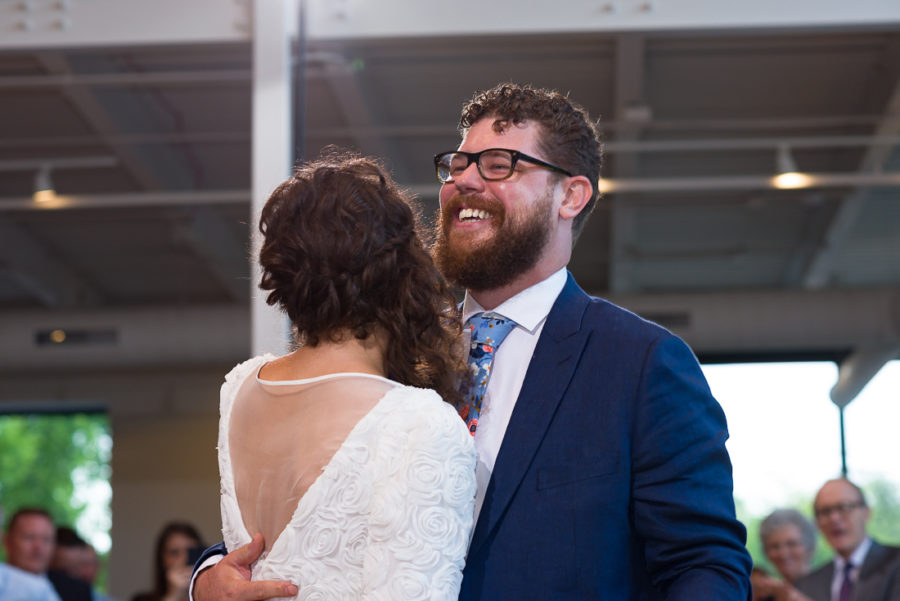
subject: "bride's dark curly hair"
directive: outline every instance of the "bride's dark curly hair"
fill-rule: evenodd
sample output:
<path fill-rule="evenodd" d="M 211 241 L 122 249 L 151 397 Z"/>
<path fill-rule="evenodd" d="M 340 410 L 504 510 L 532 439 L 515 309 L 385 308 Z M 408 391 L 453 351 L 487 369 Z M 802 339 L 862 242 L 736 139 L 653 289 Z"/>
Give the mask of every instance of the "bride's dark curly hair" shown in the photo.
<path fill-rule="evenodd" d="M 259 257 L 263 273 L 259 288 L 269 291 L 267 303 L 280 305 L 292 322 L 300 342 L 313 347 L 324 341 L 336 342 L 348 332 L 362 340 L 379 331 L 386 334 L 385 364 L 388 377 L 401 383 L 435 390 L 453 406 L 459 403 L 458 385 L 464 365 L 458 349 L 461 327 L 455 299 L 419 236 L 419 216 L 404 193 L 375 161 L 330 148 L 319 160 L 303 164 L 272 193 L 262 211 L 259 228 L 264 238 Z"/>

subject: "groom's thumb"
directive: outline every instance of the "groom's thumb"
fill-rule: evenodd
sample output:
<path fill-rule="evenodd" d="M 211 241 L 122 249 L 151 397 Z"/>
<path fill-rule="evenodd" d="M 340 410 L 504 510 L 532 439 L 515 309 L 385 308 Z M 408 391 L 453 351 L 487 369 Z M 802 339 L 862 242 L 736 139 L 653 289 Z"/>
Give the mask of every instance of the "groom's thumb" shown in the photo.
<path fill-rule="evenodd" d="M 258 559 L 264 549 L 264 539 L 261 533 L 257 533 L 253 535 L 251 542 L 235 550 L 231 555 L 235 563 L 242 566 L 248 566 Z"/>

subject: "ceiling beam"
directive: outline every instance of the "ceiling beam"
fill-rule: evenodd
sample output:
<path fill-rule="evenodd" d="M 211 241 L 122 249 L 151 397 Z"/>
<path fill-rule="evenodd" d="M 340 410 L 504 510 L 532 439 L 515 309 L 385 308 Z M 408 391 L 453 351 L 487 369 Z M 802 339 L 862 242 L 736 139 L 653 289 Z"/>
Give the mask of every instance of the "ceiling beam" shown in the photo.
<path fill-rule="evenodd" d="M 46 307 L 55 308 L 71 308 L 83 305 L 99 303 L 102 299 L 100 292 L 68 265 L 58 258 L 40 241 L 35 238 L 25 229 L 13 221 L 0 216 L 0 260 L 5 266 L 7 271 L 35 298 Z"/>
<path fill-rule="evenodd" d="M 860 27 L 885 26 L 900 23 L 900 3 L 883 0 L 857 0 L 853 3 L 815 0 L 759 0 L 755 2 L 727 3 L 717 0 L 604 0 L 568 0 L 564 10 L 550 10 L 539 0 L 491 0 L 490 14 L 503 15 L 503 19 L 472 19 L 485 10 L 484 0 L 459 0 L 453 3 L 412 2 L 408 0 L 385 0 L 378 2 L 355 2 L 328 0 L 306 0 L 307 28 L 310 40 L 487 35 L 534 33 L 605 32 L 695 30 L 764 30 L 791 27 Z M 252 2 L 229 0 L 153 0 L 92 0 L 88 2 L 9 2 L 0 15 L 0 50 L 11 51 L 40 48 L 56 48 L 204 44 L 250 42 L 253 27 Z M 295 23 L 287 24 L 290 35 L 296 35 Z"/>
<path fill-rule="evenodd" d="M 827 285 L 832 276 L 835 263 L 845 242 L 858 218 L 868 193 L 865 188 L 858 188 L 850 193 L 840 204 L 812 253 L 806 262 L 807 266 L 802 277 L 802 287 L 813 289 L 821 288 Z M 884 109 L 884 117 L 873 133 L 873 138 L 892 137 L 900 132 L 900 69 L 895 67 L 890 80 L 895 83 Z M 857 168 L 861 175 L 880 174 L 896 149 L 892 146 L 872 145 L 865 152 Z M 889 59 L 887 63 L 893 65 L 900 65 L 900 43 L 895 42 L 890 45 L 886 54 Z M 803 261 L 808 258 L 802 254 L 798 257 L 792 258 L 792 262 Z M 802 253 L 809 245 L 799 247 Z"/>
<path fill-rule="evenodd" d="M 250 202 L 251 194 L 250 190 L 204 190 L 202 191 L 152 191 L 129 193 L 94 194 L 74 195 L 58 195 L 51 201 L 37 203 L 30 197 L 0 198 L 0 212 L 45 211 L 114 208 L 133 208 L 163 206 L 182 206 L 228 204 L 245 204 Z"/>
<path fill-rule="evenodd" d="M 232 229 L 218 212 L 212 210 L 207 206 L 194 207 L 188 219 L 175 228 L 175 237 L 188 245 L 194 253 L 204 258 L 210 271 L 226 291 L 232 300 L 243 303 L 249 301 L 249 242 L 235 237 Z"/>
<path fill-rule="evenodd" d="M 91 74 L 78 74 L 66 72 L 43 75 L 5 76 L 0 80 L 0 90 L 86 87 L 96 88 L 101 87 L 130 87 L 187 85 L 194 87 L 200 85 L 235 83 L 249 84 L 252 78 L 250 70 L 207 70 L 205 71 L 142 72 L 111 72 Z"/>
<path fill-rule="evenodd" d="M 53 136 L 18 138 L 7 138 L 0 141 L 0 149 L 7 148 L 18 149 L 76 147 L 92 146 L 97 144 L 120 145 L 175 144 L 197 144 L 250 143 L 250 131 L 223 131 L 211 132 L 186 132 L 109 134 L 104 136 L 94 135 Z"/>
<path fill-rule="evenodd" d="M 810 291 L 768 291 L 748 290 L 719 293 L 676 294 L 642 294 L 610 297 L 611 301 L 669 327 L 688 342 L 698 354 L 730 353 L 751 356 L 755 353 L 840 354 L 856 348 L 892 348 L 900 344 L 900 289 L 869 289 Z M 78 311 L 10 310 L 0 313 L 0 372 L 55 368 L 99 369 L 138 365 L 195 365 L 219 361 L 238 361 L 248 355 L 250 314 L 247 306 L 221 305 L 136 307 Z M 34 331 L 64 328 L 80 331 L 102 330 L 116 332 L 109 344 L 83 344 L 37 345 Z"/>
<path fill-rule="evenodd" d="M 645 103 L 644 95 L 645 49 L 645 37 L 634 34 L 623 34 L 616 37 L 615 70 L 613 89 L 615 119 L 627 125 L 615 130 L 616 142 L 624 144 L 634 143 L 650 120 L 650 109 Z M 618 195 L 612 198 L 611 206 L 609 263 L 607 278 L 610 291 L 616 293 L 631 292 L 633 285 L 631 276 L 632 266 L 627 249 L 633 245 L 637 235 L 634 209 Z M 615 178 L 632 179 L 638 176 L 638 158 L 636 154 L 628 153 L 616 156 L 614 162 Z"/>
<path fill-rule="evenodd" d="M 683 139 L 674 140 L 620 139 L 605 142 L 603 148 L 604 154 L 692 152 L 762 150 L 775 150 L 785 145 L 792 149 L 845 148 L 879 146 L 900 146 L 900 135 L 883 136 L 861 135 L 838 135 L 834 136 L 802 136 Z M 249 143 L 250 133 L 245 131 L 217 131 L 195 132 L 115 134 L 102 138 L 106 143 L 128 145 Z M 311 130 L 315 138 L 355 137 L 360 140 L 371 138 L 425 137 L 447 135 L 455 131 L 452 127 L 392 126 L 371 126 L 362 126 Z M 79 157 L 41 159 L 0 159 L 0 170 L 33 169 L 49 161 L 54 168 L 74 168 L 116 165 L 116 160 L 109 157 L 83 158 Z M 56 148 L 70 146 L 88 146 L 103 143 L 97 135 L 10 138 L 0 141 L 0 148 Z M 634 128 L 633 123 L 620 125 L 616 131 Z M 603 130 L 609 129 L 604 121 Z"/>
<path fill-rule="evenodd" d="M 394 144 L 384 135 L 360 135 L 356 132 L 371 129 L 375 123 L 383 122 L 383 119 L 379 119 L 372 101 L 365 96 L 355 70 L 347 63 L 336 64 L 332 62 L 324 65 L 324 73 L 344 120 L 357 148 L 363 155 L 387 158 L 399 156 Z M 391 164 L 394 179 L 408 180 L 408 169 L 405 161 L 395 161 Z"/>
<path fill-rule="evenodd" d="M 379 2 L 336 2 L 332 0 L 307 0 L 310 36 L 314 39 L 326 39 L 493 35 L 506 34 L 603 31 L 616 32 L 690 30 L 736 30 L 794 27 L 859 27 L 900 23 L 900 3 L 883 0 L 858 0 L 853 3 L 815 0 L 758 0 L 754 2 L 723 2 L 719 0 L 569 0 L 555 10 L 539 0 L 491 0 L 490 13 L 504 18 L 472 18 L 484 12 L 485 0 L 461 0 L 451 3 L 411 2 L 407 0 L 383 0 Z"/>
<path fill-rule="evenodd" d="M 151 191 L 128 193 L 57 195 L 53 201 L 37 203 L 30 197 L 0 197 L 0 213 L 7 212 L 116 208 L 131 208 L 161 206 L 235 204 L 249 203 L 251 191 L 243 189 L 227 190 L 163 191 Z M 773 189 L 771 176 L 758 175 L 754 176 L 720 176 L 653 178 L 625 180 L 611 180 L 616 189 L 608 195 L 632 193 L 656 193 L 713 190 L 754 190 Z M 900 172 L 886 173 L 852 173 L 810 174 L 815 182 L 809 189 L 858 186 L 881 187 L 900 187 Z M 439 189 L 437 184 L 408 183 L 401 180 L 404 189 L 423 199 L 436 199 Z"/>
<path fill-rule="evenodd" d="M 156 0 L 149 2 L 138 0 L 92 0 L 88 2 L 71 0 L 54 2 L 5 2 L 0 13 L 0 50 L 125 46 L 197 44 L 217 44 L 250 41 L 250 2 L 227 0 L 193 0 L 189 3 L 178 0 Z"/>
<path fill-rule="evenodd" d="M 143 112 L 133 98 L 126 97 L 124 102 L 117 103 L 116 114 L 106 108 L 100 101 L 94 91 L 89 88 L 75 87 L 63 87 L 62 92 L 85 123 L 89 130 L 93 130 L 116 157 L 141 188 L 152 189 L 161 187 L 162 183 L 139 150 L 130 145 L 114 143 L 108 138 L 119 131 L 134 130 L 133 119 L 125 116 L 124 111 L 128 111 L 134 117 Z M 37 54 L 38 61 L 52 74 L 64 76 L 71 73 L 72 69 L 68 59 L 59 52 L 42 52 Z"/>
<path fill-rule="evenodd" d="M 78 87 L 64 87 L 63 92 L 92 129 L 105 138 L 107 143 L 133 178 L 145 189 L 178 189 L 199 187 L 202 183 L 202 169 L 190 146 L 136 146 L 131 144 L 113 143 L 114 132 L 147 129 L 147 121 L 178 132 L 181 128 L 177 114 L 173 115 L 164 96 L 158 91 L 142 91 L 129 88 L 115 91 L 115 97 L 105 101 L 104 91 Z M 239 250 L 245 246 L 234 238 L 229 227 L 218 214 L 200 206 L 187 222 L 177 226 L 172 235 L 185 241 L 196 254 L 204 259 L 210 272 L 234 301 L 247 301 L 249 295 L 246 270 L 247 256 Z M 68 76 L 73 69 L 65 57 L 57 53 L 41 53 L 41 60 L 48 69 L 62 77 Z M 145 126 L 136 126 L 135 122 L 144 122 Z"/>

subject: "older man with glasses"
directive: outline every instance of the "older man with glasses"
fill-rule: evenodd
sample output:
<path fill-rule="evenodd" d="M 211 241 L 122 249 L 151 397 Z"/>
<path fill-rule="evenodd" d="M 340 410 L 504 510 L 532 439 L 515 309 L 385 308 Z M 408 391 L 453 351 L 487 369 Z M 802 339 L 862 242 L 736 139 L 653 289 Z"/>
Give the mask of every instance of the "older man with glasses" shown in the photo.
<path fill-rule="evenodd" d="M 825 483 L 815 497 L 814 510 L 817 526 L 835 553 L 834 560 L 824 565 L 796 583 L 796 587 L 816 601 L 900 601 L 900 548 L 882 545 L 867 536 L 866 527 L 871 513 L 861 489 L 847 479 L 835 479 Z"/>

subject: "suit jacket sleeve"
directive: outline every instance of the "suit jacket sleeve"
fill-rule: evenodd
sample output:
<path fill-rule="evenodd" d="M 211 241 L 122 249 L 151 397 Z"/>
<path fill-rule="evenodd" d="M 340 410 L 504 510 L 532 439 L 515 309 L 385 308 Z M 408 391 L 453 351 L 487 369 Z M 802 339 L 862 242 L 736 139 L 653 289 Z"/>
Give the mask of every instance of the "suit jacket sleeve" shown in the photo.
<path fill-rule="evenodd" d="M 745 548 L 746 532 L 734 515 L 731 465 L 725 446 L 728 435 L 724 413 L 713 398 L 693 353 L 680 339 L 665 332 L 648 346 L 642 370 L 633 426 L 633 524 L 643 545 L 648 572 L 655 586 L 666 593 L 666 599 L 704 600 L 749 599 L 750 560 Z"/>
<path fill-rule="evenodd" d="M 198 569 L 203 566 L 207 559 L 226 555 L 228 552 L 223 541 L 206 549 L 200 556 L 195 564 L 192 576 L 192 581 L 196 576 Z"/>
<path fill-rule="evenodd" d="M 213 566 L 225 556 L 228 552 L 224 542 L 220 542 L 213 546 L 206 549 L 198 559 L 194 566 L 189 587 L 189 601 L 195 601 L 193 595 L 194 585 L 199 572 L 203 569 Z"/>

